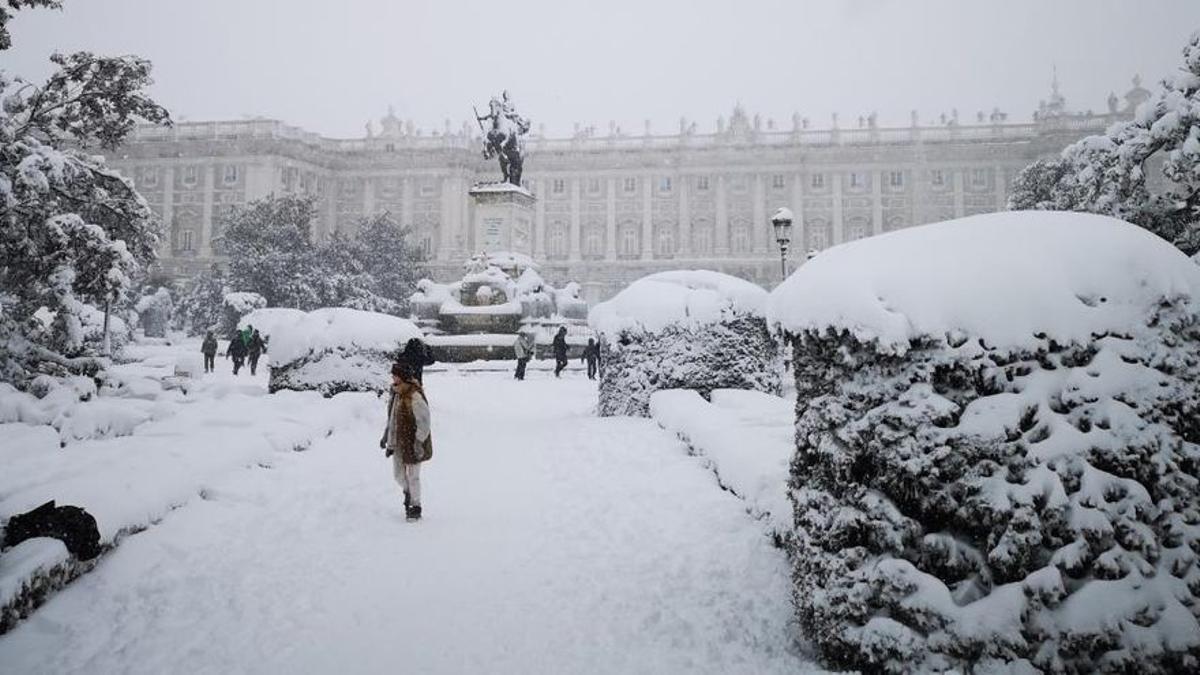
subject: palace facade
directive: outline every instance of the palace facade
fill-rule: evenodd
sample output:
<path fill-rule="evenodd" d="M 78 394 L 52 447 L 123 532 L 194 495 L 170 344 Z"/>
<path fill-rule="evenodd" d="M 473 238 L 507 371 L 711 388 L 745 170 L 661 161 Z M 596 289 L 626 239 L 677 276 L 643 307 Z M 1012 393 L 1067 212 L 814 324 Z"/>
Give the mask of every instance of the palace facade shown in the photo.
<path fill-rule="evenodd" d="M 737 108 L 710 133 L 697 133 L 695 124 L 681 119 L 678 133 L 629 135 L 612 125 L 606 134 L 579 128 L 571 138 L 548 138 L 537 132 L 528 137 L 525 185 L 537 197 L 532 235 L 534 255 L 549 282 L 580 281 L 590 303 L 606 299 L 632 280 L 664 269 L 703 268 L 727 272 L 770 287 L 779 281 L 779 255 L 768 218 L 781 205 L 795 212 L 792 259 L 834 244 L 923 223 L 1004 209 L 1013 178 L 1023 167 L 1125 117 L 1150 94 L 1136 82 L 1122 102 L 1110 95 L 1106 113 L 1070 113 L 1056 88 L 1030 122 L 1014 123 L 998 110 L 959 121 L 957 112 L 925 125 L 913 114 L 909 127 L 879 128 L 872 113 L 843 128 L 835 115 L 829 128 L 816 129 L 797 114 L 785 130 Z M 271 120 L 177 123 L 173 128 L 141 127 L 108 162 L 130 177 L 168 227 L 161 254 L 165 271 L 186 276 L 222 259 L 220 223 L 223 212 L 269 194 L 306 193 L 317 197 L 321 215 L 316 234 L 354 227 L 359 217 L 386 210 L 412 229 L 416 242 L 427 251 L 432 275 L 441 282 L 461 277 L 462 264 L 477 248 L 468 190 L 475 182 L 499 180 L 498 167 L 481 159 L 479 133 L 470 127 L 423 133 L 388 112 L 378 132 L 369 125 L 363 139 L 330 139 Z"/>

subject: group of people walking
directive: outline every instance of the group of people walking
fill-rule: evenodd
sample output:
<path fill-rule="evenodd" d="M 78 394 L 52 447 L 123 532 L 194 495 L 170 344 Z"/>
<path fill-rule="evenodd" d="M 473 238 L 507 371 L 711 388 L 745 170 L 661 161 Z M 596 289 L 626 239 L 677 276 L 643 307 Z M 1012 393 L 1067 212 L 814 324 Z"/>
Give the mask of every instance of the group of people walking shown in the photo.
<path fill-rule="evenodd" d="M 262 355 L 267 352 L 267 342 L 256 328 L 251 325 L 244 329 L 236 331 L 230 341 L 225 353 L 226 358 L 232 359 L 233 367 L 233 374 L 237 375 L 248 359 L 252 376 L 256 374 L 258 362 Z M 215 371 L 215 359 L 218 349 L 218 342 L 210 329 L 206 334 L 201 346 L 201 350 L 204 358 L 204 372 L 209 373 Z"/>
<path fill-rule="evenodd" d="M 530 360 L 536 357 L 536 346 L 533 334 L 528 331 L 523 331 L 518 334 L 514 347 L 517 363 L 514 377 L 518 380 L 524 380 L 527 366 Z M 552 350 L 555 361 L 554 377 L 561 377 L 561 373 L 568 366 L 568 345 L 566 341 L 567 331 L 566 326 L 560 326 L 551 343 Z M 599 347 L 594 338 L 589 338 L 587 346 L 583 350 L 581 362 L 586 362 L 588 379 L 595 379 L 598 371 L 600 352 Z"/>

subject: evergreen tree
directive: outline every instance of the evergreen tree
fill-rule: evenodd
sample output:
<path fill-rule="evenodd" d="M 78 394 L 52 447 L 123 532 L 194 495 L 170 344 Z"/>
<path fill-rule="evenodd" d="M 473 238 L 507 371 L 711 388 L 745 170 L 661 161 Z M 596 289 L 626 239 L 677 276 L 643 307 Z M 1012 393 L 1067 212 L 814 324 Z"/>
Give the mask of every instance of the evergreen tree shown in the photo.
<path fill-rule="evenodd" d="M 217 264 L 213 264 L 209 270 L 202 271 L 191 279 L 175 307 L 173 322 L 176 329 L 184 330 L 190 335 L 202 335 L 206 330 L 216 330 L 221 321 L 224 297 L 227 290 L 225 275 Z"/>
<path fill-rule="evenodd" d="M 408 313 L 409 298 L 416 289 L 416 282 L 424 276 L 425 257 L 423 251 L 412 244 L 410 228 L 401 225 L 386 211 L 361 221 L 356 237 L 361 249 L 364 269 L 375 281 L 375 294 L 396 303 L 396 314 Z"/>
<path fill-rule="evenodd" d="M 1066 148 L 1058 160 L 1037 162 L 1024 170 L 1016 180 L 1009 207 L 1084 211 L 1114 216 L 1140 225 L 1171 241 L 1188 254 L 1200 252 L 1200 32 L 1195 33 L 1183 50 L 1183 69 L 1163 82 L 1160 92 L 1139 107 L 1132 120 L 1111 126 L 1105 134 L 1087 137 Z M 1166 182 L 1162 189 L 1153 189 L 1147 182 L 1147 163 L 1154 158 L 1162 158 L 1161 173 Z"/>
<path fill-rule="evenodd" d="M 224 241 L 229 258 L 229 281 L 233 290 L 253 292 L 262 295 L 270 307 L 290 307 L 307 310 L 319 306 L 317 252 L 312 239 L 312 223 L 316 216 L 314 197 L 287 195 L 282 197 L 272 196 L 254 201 L 243 207 L 233 209 L 226 216 L 223 223 Z"/>

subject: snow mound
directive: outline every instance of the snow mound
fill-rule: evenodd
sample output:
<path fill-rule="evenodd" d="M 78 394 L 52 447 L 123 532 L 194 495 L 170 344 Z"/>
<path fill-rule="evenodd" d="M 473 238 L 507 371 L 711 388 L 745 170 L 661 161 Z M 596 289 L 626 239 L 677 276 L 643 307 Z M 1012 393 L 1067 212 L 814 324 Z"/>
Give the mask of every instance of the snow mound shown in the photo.
<path fill-rule="evenodd" d="M 861 341 L 878 340 L 881 346 L 902 354 L 915 338 L 950 339 L 964 332 L 998 348 L 1031 349 L 1042 334 L 1063 343 L 1085 343 L 1094 335 L 1128 330 L 1129 325 L 1142 322 L 1150 309 L 1166 298 L 1200 297 L 1200 269 L 1167 242 L 1141 228 L 1113 218 L 1081 213 L 1030 211 L 980 215 L 898 231 L 833 247 L 805 264 L 770 295 L 768 321 L 793 333 L 830 328 L 848 330 Z"/>
<path fill-rule="evenodd" d="M 638 330 L 657 332 L 674 323 L 694 326 L 718 322 L 734 313 L 755 316 L 763 316 L 768 293 L 761 287 L 739 278 L 708 270 L 678 270 L 656 273 L 635 281 L 610 300 L 593 307 L 589 318 L 590 326 L 600 334 L 615 335 L 624 330 Z"/>
<path fill-rule="evenodd" d="M 252 325 L 270 340 L 269 353 L 273 364 L 283 366 L 317 353 L 338 349 L 394 352 L 411 338 L 422 338 L 422 332 L 409 320 L 390 315 L 345 308 L 324 308 L 305 313 L 298 310 L 272 308 L 256 310 L 242 318 L 238 327 Z"/>

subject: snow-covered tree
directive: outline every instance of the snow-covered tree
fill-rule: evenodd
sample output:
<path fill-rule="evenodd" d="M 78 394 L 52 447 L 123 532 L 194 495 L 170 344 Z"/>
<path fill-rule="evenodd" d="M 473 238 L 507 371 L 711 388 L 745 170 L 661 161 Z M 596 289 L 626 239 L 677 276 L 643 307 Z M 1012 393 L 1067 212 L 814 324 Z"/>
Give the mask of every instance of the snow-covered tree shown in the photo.
<path fill-rule="evenodd" d="M 289 307 L 306 310 L 322 307 L 340 306 L 392 314 L 403 314 L 421 273 L 422 255 L 408 241 L 409 231 L 399 226 L 386 212 L 362 220 L 353 235 L 336 231 L 323 241 L 315 240 L 311 231 L 316 212 L 314 198 L 297 196 L 272 196 L 232 211 L 225 220 L 225 243 L 230 259 L 230 287 L 261 294 L 271 307 Z"/>
<path fill-rule="evenodd" d="M 217 330 L 221 322 L 224 297 L 228 291 L 225 276 L 220 267 L 214 264 L 210 269 L 201 272 L 189 280 L 186 287 L 175 306 L 173 325 L 177 329 L 186 331 L 190 335 L 202 335 L 209 330 Z"/>
<path fill-rule="evenodd" d="M 5 0 L 0 3 L 0 50 L 5 50 L 11 47 L 12 42 L 7 23 L 13 18 L 13 12 L 20 9 L 41 7 L 45 8 L 60 9 L 62 0 Z"/>
<path fill-rule="evenodd" d="M 1200 250 L 1200 32 L 1195 33 L 1184 48 L 1182 69 L 1163 81 L 1160 91 L 1138 108 L 1132 120 L 1112 125 L 1105 134 L 1084 138 L 1065 149 L 1057 160 L 1035 162 L 1018 176 L 1009 206 L 1014 209 L 1047 209 L 1081 211 L 1110 215 L 1144 226 L 1192 255 Z M 1146 182 L 1151 163 L 1161 159 L 1162 188 L 1155 188 Z"/>
<path fill-rule="evenodd" d="M 831 665 L 873 672 L 1196 672 L 1200 662 L 1200 270 L 1174 248 L 1129 224 L 1093 215 L 1057 213 L 1002 213 L 947 222 L 854 243 L 820 254 L 772 294 L 769 314 L 793 336 L 796 389 L 796 452 L 792 464 L 794 598 L 802 624 Z"/>
<path fill-rule="evenodd" d="M 380 309 L 376 310 L 401 315 L 407 314 L 409 297 L 416 289 L 417 282 L 423 276 L 425 258 L 423 250 L 412 243 L 410 227 L 400 225 L 387 211 L 365 218 L 359 224 L 354 237 L 364 272 L 373 280 L 372 293 L 395 304 L 394 311 Z"/>
<path fill-rule="evenodd" d="M 81 52 L 50 57 L 58 70 L 41 86 L 0 73 L 0 224 L 0 357 L 0 379 L 22 384 L 41 370 L 93 371 L 101 365 L 84 329 L 96 312 L 122 301 L 139 267 L 153 260 L 160 225 L 149 207 L 127 180 L 84 151 L 93 145 L 114 149 L 140 120 L 169 124 L 168 113 L 142 92 L 150 82 L 150 63 L 133 57 L 105 58 Z"/>
<path fill-rule="evenodd" d="M 229 286 L 235 290 L 257 293 L 266 299 L 268 306 L 307 309 L 319 306 L 317 256 L 312 237 L 312 224 L 316 217 L 315 199 L 310 196 L 285 195 L 263 198 L 228 212 L 223 219 L 224 245 L 229 258 Z"/>

